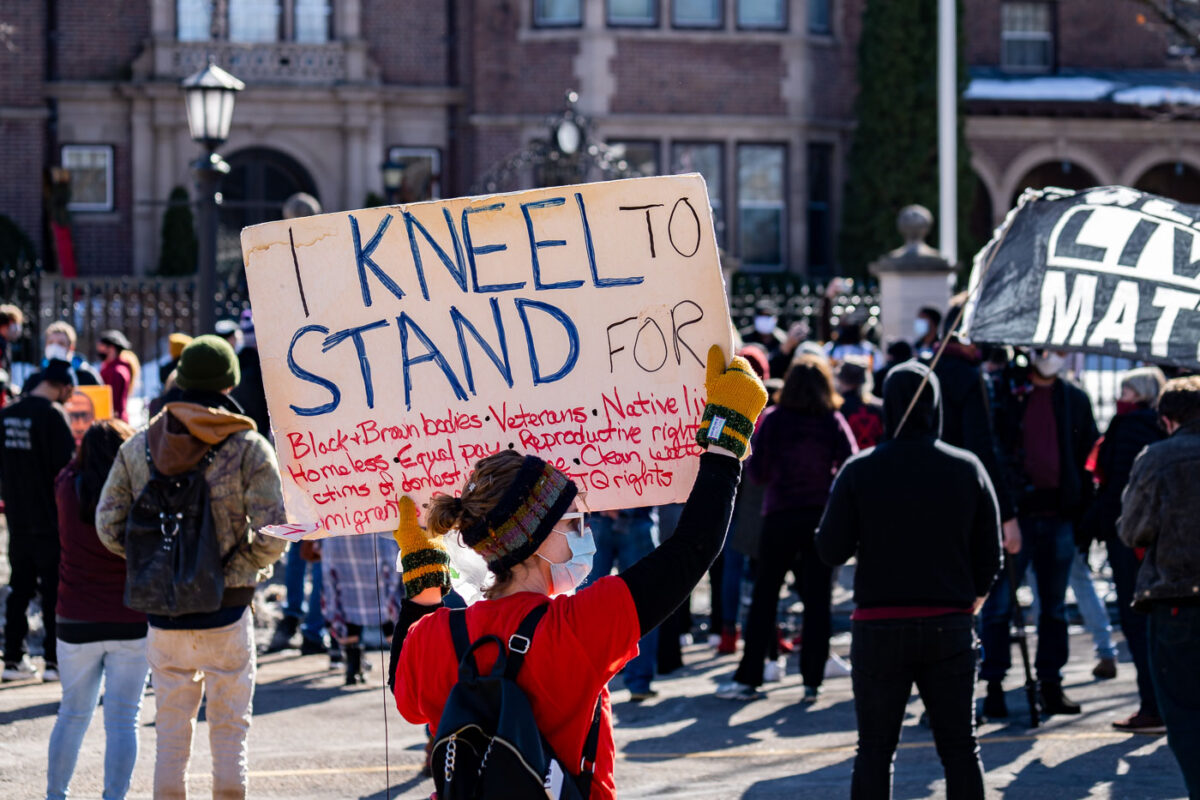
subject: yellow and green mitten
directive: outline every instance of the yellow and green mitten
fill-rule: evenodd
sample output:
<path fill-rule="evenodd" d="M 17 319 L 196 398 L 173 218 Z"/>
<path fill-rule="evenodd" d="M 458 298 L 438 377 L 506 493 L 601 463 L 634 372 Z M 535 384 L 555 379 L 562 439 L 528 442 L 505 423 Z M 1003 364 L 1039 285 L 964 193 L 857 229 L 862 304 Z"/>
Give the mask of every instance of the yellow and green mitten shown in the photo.
<path fill-rule="evenodd" d="M 451 588 L 450 560 L 440 537 L 430 537 L 426 531 L 419 526 L 416 506 L 411 498 L 403 495 L 398 502 L 400 523 L 393 536 L 400 548 L 402 577 L 407 597 L 414 598 L 426 589 L 438 587 L 444 596 Z"/>
<path fill-rule="evenodd" d="M 757 418 L 767 403 L 767 393 L 761 381 L 743 357 L 735 356 L 726 368 L 721 348 L 714 344 L 708 352 L 706 382 L 707 402 L 697 434 L 697 442 L 703 449 L 715 445 L 730 451 L 741 460 L 749 454 L 749 443 Z"/>

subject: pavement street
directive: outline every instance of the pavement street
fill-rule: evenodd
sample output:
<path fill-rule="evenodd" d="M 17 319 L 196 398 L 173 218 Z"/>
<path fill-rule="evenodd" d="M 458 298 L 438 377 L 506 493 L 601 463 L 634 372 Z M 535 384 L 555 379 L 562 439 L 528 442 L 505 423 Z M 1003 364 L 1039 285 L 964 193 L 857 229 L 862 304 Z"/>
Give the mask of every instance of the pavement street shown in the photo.
<path fill-rule="evenodd" d="M 683 671 L 655 683 L 662 695 L 642 705 L 630 704 L 618 678 L 614 683 L 618 756 L 616 778 L 621 797 L 848 798 L 855 737 L 850 677 L 830 678 L 819 702 L 811 709 L 799 705 L 802 689 L 795 656 L 782 683 L 769 685 L 766 699 L 744 704 L 714 698 L 715 681 L 729 677 L 736 664 L 735 656 L 715 657 L 707 646 L 687 647 Z M 403 721 L 381 686 L 378 653 L 370 685 L 344 689 L 341 673 L 327 671 L 328 658 L 284 653 L 260 657 L 254 720 L 250 736 L 251 798 L 426 798 L 433 783 L 421 777 L 423 731 Z M 1109 723 L 1133 712 L 1136 701 L 1132 665 L 1123 651 L 1118 679 L 1098 683 L 1091 676 L 1090 640 L 1075 634 L 1066 679 L 1068 694 L 1085 705 L 1080 718 L 1055 718 L 1037 731 L 1029 731 L 1019 675 L 1010 675 L 1009 724 L 986 723 L 981 730 L 989 797 L 1053 799 L 1114 798 L 1121 800 L 1162 800 L 1185 797 L 1183 784 L 1165 738 L 1116 733 Z M 59 696 L 59 685 L 31 683 L 0 686 L 0 797 L 13 800 L 43 796 L 47 745 Z M 912 698 L 897 759 L 894 796 L 900 800 L 944 797 L 944 781 L 929 731 L 919 726 L 920 700 Z M 103 760 L 103 725 L 98 711 L 80 753 L 72 796 L 99 797 Z M 143 712 L 141 750 L 130 798 L 151 798 L 154 744 L 154 704 L 148 695 Z M 210 761 L 205 722 L 198 726 L 189 783 L 194 797 L 208 796 Z M 846 655 L 848 635 L 840 634 L 834 650 Z"/>

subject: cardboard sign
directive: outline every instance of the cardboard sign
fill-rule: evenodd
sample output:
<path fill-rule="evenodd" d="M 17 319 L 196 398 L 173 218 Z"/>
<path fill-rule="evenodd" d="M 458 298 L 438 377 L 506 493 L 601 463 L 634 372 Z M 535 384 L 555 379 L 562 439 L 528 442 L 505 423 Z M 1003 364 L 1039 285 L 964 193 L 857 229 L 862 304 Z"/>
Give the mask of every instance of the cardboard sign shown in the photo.
<path fill-rule="evenodd" d="M 338 213 L 262 224 L 243 230 L 242 243 L 265 384 L 291 526 L 272 532 L 294 539 L 392 530 L 397 522 L 396 499 L 407 493 L 420 504 L 436 493 L 457 493 L 477 460 L 506 448 L 543 457 L 577 480 L 592 510 L 663 504 L 686 499 L 698 467 L 695 429 L 704 405 L 704 360 L 712 343 L 731 355 L 731 329 L 705 185 L 699 174 L 610 182 Z"/>

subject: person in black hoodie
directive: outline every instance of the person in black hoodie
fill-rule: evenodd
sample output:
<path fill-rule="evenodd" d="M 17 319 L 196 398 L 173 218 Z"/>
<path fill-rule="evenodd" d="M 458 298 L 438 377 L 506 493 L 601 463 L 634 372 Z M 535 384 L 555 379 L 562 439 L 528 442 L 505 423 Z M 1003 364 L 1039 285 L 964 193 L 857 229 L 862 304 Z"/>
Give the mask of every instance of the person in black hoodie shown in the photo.
<path fill-rule="evenodd" d="M 1121 542 L 1117 535 L 1117 523 L 1122 511 L 1122 494 L 1127 486 L 1134 461 L 1145 447 L 1167 437 L 1159 425 L 1155 404 L 1166 380 L 1160 368 L 1151 366 L 1132 370 L 1122 376 L 1117 410 L 1098 449 L 1094 472 L 1099 487 L 1094 502 L 1081 525 L 1084 541 L 1095 539 L 1105 543 L 1115 585 L 1121 628 L 1135 665 L 1140 708 L 1132 716 L 1112 723 L 1118 730 L 1146 733 L 1165 733 L 1151 679 L 1147 645 L 1147 614 L 1133 609 L 1136 578 L 1140 562 L 1133 549 Z"/>
<path fill-rule="evenodd" d="M 1014 561 L 1017 575 L 1023 575 L 1032 562 L 1040 605 L 1036 666 L 1041 706 L 1044 714 L 1080 714 L 1081 708 L 1063 693 L 1061 670 L 1070 657 L 1065 595 L 1076 551 L 1074 528 L 1089 507 L 1094 487 L 1085 465 L 1098 436 L 1089 398 L 1080 388 L 1058 376 L 1066 364 L 1063 353 L 1041 350 L 1031 355 L 1032 368 L 1023 379 L 1014 379 L 999 398 L 996 425 L 1002 466 L 1017 513 L 1022 542 Z M 980 677 L 988 683 L 984 715 L 994 719 L 1008 716 L 1002 683 L 1011 662 L 1010 623 L 1013 594 L 1002 587 L 992 593 L 982 612 L 983 658 Z"/>
<path fill-rule="evenodd" d="M 55 609 L 57 597 L 60 548 L 54 482 L 59 471 L 70 461 L 76 449 L 73 434 L 61 404 L 72 394 L 75 380 L 68 362 L 55 359 L 27 381 L 28 391 L 20 400 L 0 411 L 0 469 L 9 535 L 10 595 L 7 599 L 3 680 L 22 680 L 37 676 L 26 654 L 27 608 L 34 595 L 40 592 L 45 635 L 43 680 L 57 680 Z"/>
<path fill-rule="evenodd" d="M 976 663 L 974 617 L 1000 568 L 999 510 L 992 483 L 980 460 L 970 452 L 940 442 L 941 394 L 938 378 L 918 362 L 907 362 L 892 369 L 883 387 L 887 440 L 849 459 L 838 476 L 816 535 L 816 551 L 833 567 L 857 554 L 851 664 L 859 739 L 851 786 L 851 798 L 890 798 L 893 758 L 914 681 L 928 712 L 937 750 L 946 774 L 948 798 L 984 798 L 983 772 L 975 737 L 973 692 Z M 907 420 L 900 426 L 906 410 L 925 377 L 929 377 Z"/>

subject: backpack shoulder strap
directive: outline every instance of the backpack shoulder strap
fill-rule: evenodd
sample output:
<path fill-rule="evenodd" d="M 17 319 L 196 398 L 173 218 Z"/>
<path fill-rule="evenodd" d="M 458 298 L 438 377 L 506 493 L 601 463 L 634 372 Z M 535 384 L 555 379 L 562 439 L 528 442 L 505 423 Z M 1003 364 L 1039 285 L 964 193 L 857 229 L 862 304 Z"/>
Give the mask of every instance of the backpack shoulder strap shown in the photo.
<path fill-rule="evenodd" d="M 530 611 L 521 622 L 516 631 L 508 640 L 508 657 L 504 676 L 509 680 L 515 681 L 532 641 L 537 625 L 548 610 L 549 602 L 539 605 Z"/>
<path fill-rule="evenodd" d="M 598 695 L 595 706 L 592 720 L 582 751 L 579 776 L 577 783 L 583 798 L 589 798 L 591 786 L 596 764 L 599 737 L 602 718 L 602 695 Z"/>
<path fill-rule="evenodd" d="M 451 609 L 448 616 L 449 626 L 457 661 L 460 663 L 467 654 L 470 649 L 471 644 L 465 618 L 466 609 Z"/>

